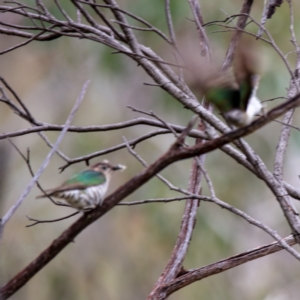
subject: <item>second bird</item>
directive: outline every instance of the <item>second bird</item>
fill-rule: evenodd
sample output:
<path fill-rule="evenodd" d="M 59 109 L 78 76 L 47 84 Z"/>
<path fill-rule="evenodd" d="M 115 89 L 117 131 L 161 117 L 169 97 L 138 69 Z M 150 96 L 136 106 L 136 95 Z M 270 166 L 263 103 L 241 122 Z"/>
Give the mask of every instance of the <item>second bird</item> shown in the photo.
<path fill-rule="evenodd" d="M 36 198 L 41 198 L 51 196 L 58 198 L 64 199 L 71 206 L 79 210 L 95 208 L 97 205 L 101 205 L 108 187 L 111 176 L 114 171 L 121 170 L 125 169 L 126 167 L 122 165 L 112 166 L 108 161 L 104 160 L 103 162 L 97 163 L 83 171 L 74 175 L 68 180 L 64 182 L 61 186 L 52 189 L 46 190 L 46 195 L 41 195 Z"/>

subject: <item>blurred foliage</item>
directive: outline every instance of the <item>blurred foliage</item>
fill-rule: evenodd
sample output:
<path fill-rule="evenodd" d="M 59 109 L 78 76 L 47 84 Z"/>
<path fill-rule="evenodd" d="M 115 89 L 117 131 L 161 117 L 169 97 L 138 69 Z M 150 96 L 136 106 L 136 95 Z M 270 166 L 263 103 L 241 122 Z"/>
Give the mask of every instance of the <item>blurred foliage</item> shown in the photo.
<path fill-rule="evenodd" d="M 35 42 L 0 57 L 1 74 L 11 85 L 37 118 L 45 122 L 63 124 L 84 82 L 92 79 L 87 95 L 72 123 L 78 125 L 98 125 L 119 122 L 141 116 L 125 106 L 130 105 L 147 111 L 152 110 L 166 121 L 183 125 L 187 124 L 193 114 L 159 88 L 146 86 L 142 83 L 153 81 L 133 61 L 121 54 L 111 54 L 113 50 L 94 42 L 63 37 L 50 42 Z M 184 201 L 165 204 L 152 204 L 130 207 L 117 207 L 87 229 L 11 299 L 15 300 L 40 299 L 94 299 L 123 300 L 145 299 L 168 261 L 179 231 Z M 191 285 L 172 295 L 170 299 L 240 299 L 251 300 L 298 299 L 300 273 L 293 257 L 283 251 L 215 276 L 210 277 Z M 27 215 L 41 219 L 51 219 L 63 216 L 69 213 L 68 209 L 53 206 L 49 201 L 34 199 L 38 192 L 36 188 L 7 225 L 0 247 L 1 256 L 0 269 L 2 274 L 1 283 L 4 283 L 29 263 L 75 220 L 74 219 L 52 224 L 43 224 L 30 228 L 24 228 L 28 224 Z M 185 263 L 186 268 L 196 268 L 252 248 L 271 242 L 270 237 L 228 212 L 210 203 L 201 203 L 191 245 Z M 206 165 L 219 198 L 243 210 L 247 213 L 270 226 L 284 236 L 290 233 L 276 201 L 264 185 L 250 173 L 220 151 L 207 154 Z M 122 135 L 131 140 L 154 129 L 141 126 L 117 131 L 93 133 L 68 133 L 60 148 L 70 157 L 82 156 L 123 142 Z M 258 94 L 262 100 L 285 95 L 289 82 L 289 75 L 281 59 L 269 45 L 262 43 L 266 62 L 266 69 Z M 183 51 L 189 48 L 195 61 L 200 58 L 197 34 L 187 1 L 170 1 L 178 43 Z M 16 200 L 31 178 L 25 163 L 15 151 L 11 149 L 1 207 L 6 211 Z M 167 28 L 163 0 L 121 0 L 120 6 L 143 18 L 167 34 Z M 271 170 L 280 129 L 280 124 L 272 123 L 246 139 Z M 286 1 L 266 25 L 284 54 L 294 50 L 290 42 L 288 5 Z M 225 19 L 227 15 L 239 13 L 242 1 L 202 0 L 201 5 L 205 22 Z M 144 168 L 124 149 L 104 156 L 113 162 L 127 165 L 129 169 L 115 177 L 110 186 L 110 192 Z M 49 150 L 36 133 L 13 139 L 23 153 L 30 147 L 32 168 L 36 171 Z M 55 186 L 83 167 L 84 163 L 73 165 L 60 175 L 58 169 L 64 162 L 57 155 L 42 176 L 40 182 L 46 189 Z M 299 131 L 293 131 L 286 158 L 285 179 L 292 184 L 298 186 L 299 144 Z M 150 163 L 162 154 L 174 140 L 172 135 L 153 138 L 137 146 L 136 150 Z M 172 197 L 177 195 L 155 178 L 123 201 L 131 201 L 159 197 Z M 161 173 L 174 184 L 186 189 L 192 161 L 182 161 L 171 166 Z M 174 61 L 172 49 L 152 32 L 136 32 L 139 39 L 168 61 Z M 224 57 L 231 36 L 230 32 L 214 32 L 223 29 L 217 26 L 206 27 L 215 54 Z M 29 126 L 0 102 L 0 123 L 2 132 L 14 131 Z M 5 49 L 22 41 L 19 37 L 1 35 L 0 40 L 1 49 Z M 261 15 L 263 1 L 255 1 L 252 16 L 259 22 Z M 295 29 L 299 29 L 299 16 L 300 2 L 294 0 Z M 66 11 L 75 17 L 76 12 L 70 2 L 61 1 Z M 60 18 L 60 14 L 52 1 L 45 1 L 50 11 Z M 52 142 L 57 138 L 58 132 L 46 132 Z M 299 111 L 295 116 L 294 125 L 299 126 Z M 133 26 L 142 26 L 138 22 L 127 17 Z M 283 100 L 268 102 L 269 108 Z M 203 192 L 208 195 L 207 185 L 203 182 Z M 28 25 L 28 21 L 21 18 L 17 22 Z M 291 53 L 289 60 L 294 64 L 295 56 Z M 254 25 L 250 25 L 254 33 L 258 30 Z"/>

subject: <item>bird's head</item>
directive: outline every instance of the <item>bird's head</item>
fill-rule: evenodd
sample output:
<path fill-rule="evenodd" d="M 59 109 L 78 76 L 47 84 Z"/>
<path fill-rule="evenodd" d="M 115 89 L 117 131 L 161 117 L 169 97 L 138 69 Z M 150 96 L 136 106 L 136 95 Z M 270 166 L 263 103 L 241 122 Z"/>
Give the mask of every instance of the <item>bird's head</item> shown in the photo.
<path fill-rule="evenodd" d="M 106 175 L 110 175 L 113 172 L 118 170 L 122 170 L 126 169 L 126 166 L 122 165 L 119 164 L 114 166 L 115 165 L 110 164 L 107 160 L 105 160 L 102 162 L 97 163 L 92 166 L 91 165 L 91 169 L 97 172 L 102 173 Z"/>

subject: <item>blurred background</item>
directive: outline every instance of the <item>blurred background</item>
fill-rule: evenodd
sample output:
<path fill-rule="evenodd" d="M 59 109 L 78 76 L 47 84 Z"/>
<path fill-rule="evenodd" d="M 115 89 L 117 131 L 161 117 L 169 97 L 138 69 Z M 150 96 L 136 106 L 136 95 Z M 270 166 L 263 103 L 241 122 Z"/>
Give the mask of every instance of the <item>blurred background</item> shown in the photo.
<path fill-rule="evenodd" d="M 54 124 L 64 123 L 84 83 L 91 78 L 87 94 L 72 124 L 79 126 L 111 124 L 142 116 L 128 109 L 127 104 L 146 111 L 152 110 L 165 121 L 185 126 L 193 114 L 158 87 L 143 85 L 153 82 L 137 64 L 122 54 L 111 54 L 112 49 L 91 41 L 63 37 L 49 42 L 35 42 L 0 56 L 0 75 L 6 79 L 38 120 Z M 184 201 L 165 204 L 148 204 L 137 206 L 122 206 L 116 207 L 84 231 L 52 261 L 11 298 L 15 300 L 42 299 L 78 299 L 137 300 L 146 298 L 168 261 L 179 231 L 184 205 Z M 282 251 L 195 283 L 173 294 L 170 299 L 197 299 L 268 300 L 299 299 L 300 266 L 290 254 Z M 35 258 L 78 217 L 51 224 L 42 224 L 29 228 L 24 227 L 30 223 L 26 216 L 41 219 L 54 219 L 70 214 L 73 210 L 56 206 L 46 199 L 34 199 L 40 192 L 35 187 L 6 227 L 0 245 L 0 280 L 3 285 Z M 210 203 L 201 203 L 193 238 L 184 265 L 187 269 L 200 267 L 273 241 L 268 235 L 234 215 Z M 212 179 L 218 197 L 271 227 L 284 237 L 290 234 L 290 230 L 274 197 L 262 182 L 219 150 L 206 155 L 206 166 Z M 117 131 L 93 133 L 67 133 L 59 149 L 72 159 L 122 143 L 122 135 L 131 140 L 153 130 L 145 126 L 137 126 Z M 1 141 L 1 161 L 8 162 L 1 167 L 1 179 L 4 183 L 1 192 L 0 208 L 2 216 L 19 197 L 31 178 L 25 162 L 7 141 Z M 259 98 L 263 100 L 286 95 L 290 77 L 284 63 L 270 46 L 261 42 L 266 66 L 258 93 Z M 171 1 L 173 18 L 179 46 L 196 60 L 200 59 L 198 38 L 188 1 Z M 121 0 L 119 6 L 145 19 L 167 34 L 163 0 Z M 271 171 L 281 126 L 273 122 L 246 139 L 262 158 Z M 284 54 L 294 50 L 290 41 L 288 4 L 284 2 L 266 26 Z M 127 165 L 126 171 L 115 176 L 110 185 L 109 194 L 143 169 L 139 162 L 124 149 L 92 160 L 91 164 L 106 158 L 113 163 L 121 163 Z M 204 22 L 223 19 L 240 11 L 242 1 L 224 0 L 200 0 Z M 12 139 L 23 153 L 30 149 L 31 164 L 35 172 L 50 150 L 36 133 Z M 84 162 L 73 165 L 60 174 L 59 169 L 65 162 L 56 155 L 41 177 L 40 182 L 44 188 L 54 187 L 85 167 Z M 299 184 L 299 153 L 300 137 L 298 131 L 292 130 L 285 162 L 285 180 L 297 188 Z M 171 134 L 152 138 L 134 148 L 149 164 L 166 151 L 174 140 Z M 123 201 L 132 201 L 153 198 L 173 197 L 177 195 L 155 178 Z M 192 161 L 186 160 L 174 164 L 161 173 L 175 185 L 186 189 Z M 167 61 L 175 61 L 172 49 L 152 32 L 137 32 L 140 41 L 151 48 Z M 14 114 L 6 105 L 0 102 L 0 133 L 15 131 L 31 126 Z M 223 28 L 212 26 L 206 29 L 213 51 L 222 61 L 231 37 L 231 32 L 214 32 Z M 0 51 L 22 42 L 22 38 L 0 35 Z M 255 1 L 251 13 L 256 20 L 260 21 L 264 1 Z M 295 28 L 298 39 L 300 24 L 300 2 L 294 0 Z M 21 17 L 3 14 L 0 19 L 14 24 L 29 24 Z M 47 137 L 54 143 L 59 132 L 46 132 Z M 56 9 L 52 1 L 44 1 L 51 12 L 55 13 Z M 65 4 L 65 9 L 74 17 L 75 12 L 71 4 Z M 295 53 L 287 56 L 293 68 L 295 63 Z M 267 104 L 267 110 L 284 100 L 276 100 Z M 294 125 L 299 126 L 299 110 L 294 116 Z M 208 194 L 207 186 L 203 182 L 203 193 Z M 248 28 L 256 34 L 257 28 L 252 25 Z M 130 19 L 131 24 L 141 26 L 137 22 Z"/>

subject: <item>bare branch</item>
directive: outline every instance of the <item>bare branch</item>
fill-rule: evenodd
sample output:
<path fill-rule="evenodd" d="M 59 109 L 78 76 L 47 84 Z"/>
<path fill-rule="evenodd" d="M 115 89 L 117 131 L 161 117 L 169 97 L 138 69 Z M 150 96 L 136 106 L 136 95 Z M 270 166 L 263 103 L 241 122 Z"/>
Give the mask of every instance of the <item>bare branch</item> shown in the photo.
<path fill-rule="evenodd" d="M 236 48 L 241 37 L 242 31 L 238 30 L 236 30 L 233 34 L 226 55 L 222 66 L 222 70 L 227 70 L 231 65 L 232 64 Z M 250 14 L 251 8 L 252 8 L 253 0 L 245 0 L 239 17 L 237 22 L 237 26 L 236 27 L 240 29 L 244 29 L 246 25 L 247 19 L 247 15 Z"/>
<path fill-rule="evenodd" d="M 176 201 L 185 200 L 193 198 L 192 196 L 184 196 L 182 197 L 164 198 L 158 198 L 142 200 L 138 201 L 126 202 L 122 202 L 117 205 L 119 206 L 132 206 L 144 204 L 157 203 L 168 203 Z M 198 198 L 194 198 L 197 200 L 198 200 Z"/>
<path fill-rule="evenodd" d="M 284 118 L 283 123 L 288 124 L 283 126 L 282 127 L 281 132 L 278 144 L 276 150 L 276 154 L 274 166 L 274 176 L 278 179 L 276 180 L 282 181 L 283 177 L 283 166 L 285 153 L 287 148 L 290 135 L 291 128 L 291 124 L 293 119 L 294 110 L 290 110 L 285 114 Z M 294 30 L 294 20 L 293 9 L 291 1 L 288 1 L 290 10 L 290 30 L 292 38 L 292 42 L 295 48 L 296 48 L 297 58 L 296 68 L 294 73 L 290 82 L 289 90 L 288 95 L 288 99 L 295 95 L 296 91 L 298 92 L 300 88 L 299 89 L 300 83 L 299 73 L 300 67 L 300 48 L 297 42 Z"/>
<path fill-rule="evenodd" d="M 34 35 L 33 35 L 24 42 L 21 43 L 17 45 L 11 47 L 7 49 L 0 52 L 0 55 L 2 55 L 6 53 L 10 52 L 16 49 L 26 45 L 33 41 L 34 40 L 36 40 L 39 36 L 43 35 L 46 31 L 47 30 L 43 31 L 42 31 Z M 54 28 L 54 25 L 53 25 L 49 27 L 49 31 L 52 28 Z"/>
<path fill-rule="evenodd" d="M 209 45 L 209 42 L 205 31 L 203 27 L 203 23 L 204 24 L 202 15 L 200 7 L 199 2 L 195 0 L 189 0 L 189 2 L 192 12 L 194 16 L 198 31 L 199 35 L 200 44 L 201 54 L 203 56 L 208 56 L 210 59 L 211 57 L 211 53 Z"/>
<path fill-rule="evenodd" d="M 93 158 L 97 157 L 122 149 L 126 147 L 126 145 L 127 144 L 123 143 L 103 150 L 92 153 L 85 156 L 80 157 L 73 159 L 68 160 L 67 164 L 66 164 L 61 167 L 60 168 L 61 172 L 71 165 L 82 161 L 88 161 Z M 167 129 L 161 129 L 163 130 L 159 130 L 153 131 L 135 139 L 129 142 L 130 145 L 134 147 L 139 143 L 145 140 L 161 134 L 167 134 L 171 132 Z"/>
<path fill-rule="evenodd" d="M 300 104 L 300 96 L 297 96 L 272 110 L 246 127 L 238 129 L 212 141 L 208 141 L 202 145 L 196 145 L 189 148 L 179 146 L 182 144 L 176 141 L 167 153 L 162 156 L 141 173 L 137 175 L 120 187 L 112 194 L 104 199 L 103 205 L 98 207 L 91 211 L 86 213 L 65 231 L 46 249 L 31 263 L 16 275 L 17 279 L 13 278 L 5 285 L 0 290 L 0 296 L 6 299 L 14 293 L 30 280 L 33 276 L 49 262 L 83 230 L 88 226 L 107 212 L 124 198 L 136 190 L 159 172 L 175 161 L 189 158 L 194 156 L 203 154 L 223 146 L 228 142 L 246 135 L 260 128 L 275 118 L 276 118 L 290 109 Z M 188 128 L 182 133 L 182 137 L 186 136 L 191 128 Z"/>
<path fill-rule="evenodd" d="M 29 193 L 45 169 L 59 145 L 63 139 L 69 125 L 74 117 L 85 94 L 89 81 L 87 81 L 84 85 L 80 94 L 77 99 L 75 104 L 65 124 L 65 128 L 63 129 L 53 147 L 47 156 L 34 177 L 32 179 L 23 192 L 17 201 L 9 210 L 3 217 L 1 220 L 1 225 L 0 227 L 4 227 L 5 225 L 25 199 L 26 197 Z"/>
<path fill-rule="evenodd" d="M 282 182 L 277 180 L 267 169 L 258 155 L 256 155 L 252 149 L 245 143 L 241 139 L 240 142 L 249 161 L 254 167 L 261 175 L 263 179 L 270 189 L 276 198 L 280 205 L 295 237 L 295 239 L 300 241 L 299 237 L 300 231 L 300 222 L 299 215 L 294 207 L 292 202 L 288 195 L 287 191 L 286 191 Z"/>
<path fill-rule="evenodd" d="M 187 271 L 183 275 L 176 278 L 170 283 L 160 287 L 160 294 L 162 297 L 156 299 L 165 299 L 169 295 L 182 288 L 190 284 L 207 277 L 227 270 L 235 267 L 244 263 L 282 250 L 281 246 L 277 241 L 268 245 L 265 245 L 228 258 L 195 270 Z M 291 246 L 296 244 L 296 242 L 292 236 L 287 237 L 283 240 Z"/>
<path fill-rule="evenodd" d="M 249 15 L 254 0 L 244 0 L 241 13 L 227 18 L 226 22 L 238 17 L 237 26 L 220 25 L 227 31 L 234 31 L 223 65 L 224 70 L 231 65 L 236 47 L 242 32 L 257 38 L 257 34 L 244 30 L 248 24 L 252 23 L 259 27 L 260 39 L 272 47 L 282 59 L 291 76 L 291 80 L 288 95 L 289 100 L 279 105 L 247 126 L 236 130 L 229 127 L 212 113 L 208 103 L 204 101 L 200 104 L 183 79 L 184 60 L 176 44 L 176 39 L 169 0 L 164 1 L 168 31 L 167 35 L 145 20 L 120 8 L 117 0 L 104 0 L 104 4 L 99 4 L 94 0 L 71 0 L 74 10 L 70 16 L 60 4 L 60 0 L 54 0 L 55 13 L 47 8 L 42 0 L 36 0 L 34 7 L 12 0 L 8 6 L 0 5 L 0 12 L 30 21 L 30 25 L 11 24 L 5 20 L 14 20 L 14 18 L 5 18 L 0 21 L 0 34 L 22 37 L 26 40 L 3 51 L 5 53 L 23 46 L 33 41 L 49 41 L 63 36 L 89 40 L 111 47 L 115 53 L 125 54 L 147 73 L 153 81 L 152 85 L 162 89 L 201 119 L 196 130 L 191 122 L 187 128 L 169 123 L 151 111 L 150 113 L 141 112 L 157 120 L 140 118 L 119 123 L 96 126 L 77 127 L 79 126 L 47 124 L 36 119 L 18 96 L 1 78 L 4 87 L 0 89 L 0 101 L 20 117 L 29 122 L 32 128 L 0 134 L 0 139 L 20 136 L 37 132 L 51 149 L 52 156 L 55 152 L 65 160 L 62 170 L 71 164 L 81 161 L 88 162 L 91 158 L 125 148 L 145 166 L 144 170 L 107 197 L 101 206 L 91 211 L 86 212 L 31 263 L 9 281 L 0 291 L 0 299 L 6 299 L 21 287 L 51 260 L 84 229 L 116 205 L 135 205 L 147 203 L 187 200 L 180 231 L 170 259 L 163 273 L 159 279 L 149 299 L 164 299 L 178 289 L 195 281 L 231 268 L 251 260 L 284 248 L 300 261 L 300 254 L 288 245 L 300 240 L 300 223 L 298 214 L 290 197 L 300 200 L 300 191 L 283 181 L 283 166 L 291 128 L 300 129 L 291 125 L 294 108 L 300 104 L 300 49 L 294 29 L 294 19 L 292 2 L 288 0 L 290 12 L 290 35 L 297 57 L 296 70 L 292 70 L 288 58 L 289 53 L 283 54 L 270 33 L 264 26 L 273 9 L 281 4 L 282 0 L 265 0 L 264 10 L 260 24 Z M 196 270 L 184 270 L 183 263 L 192 235 L 200 200 L 213 203 L 238 216 L 261 229 L 278 241 L 278 245 L 273 244 L 249 251 Z M 280 205 L 295 237 L 285 240 L 275 231 L 241 211 L 217 198 L 209 175 L 204 165 L 205 154 L 216 149 L 220 149 L 263 181 L 273 193 Z M 60 137 L 68 131 L 75 132 L 109 131 L 139 125 L 153 126 L 160 129 L 146 133 L 128 142 L 124 138 L 124 143 L 83 156 L 71 159 L 59 150 L 56 142 L 54 146 L 42 132 L 47 131 L 61 131 Z M 274 163 L 274 175 L 270 172 L 260 158 L 247 143 L 239 139 L 257 130 L 273 120 L 283 125 Z M 176 140 L 166 153 L 149 166 L 133 149 L 135 145 L 159 134 L 173 133 Z M 118 203 L 148 181 L 155 175 L 172 190 L 182 194 L 177 197 L 140 200 L 129 203 Z M 176 186 L 158 173 L 176 161 L 189 158 L 193 159 L 188 191 Z M 140 42 L 135 30 L 154 32 L 172 47 L 175 62 L 167 62 L 150 48 Z M 210 56 L 210 46 L 204 27 L 199 1 L 188 0 L 198 31 L 202 55 Z M 30 164 L 29 149 L 26 157 L 19 148 L 15 147 L 25 161 L 33 178 L 24 193 L 24 199 L 31 189 L 30 184 L 38 183 L 38 176 L 42 169 L 43 164 L 35 175 Z M 201 195 L 200 182 L 203 175 L 207 183 L 211 197 Z M 42 220 L 32 219 L 33 225 L 59 221 L 70 216 L 52 220 Z M 195 146 L 187 146 L 184 139 L 188 136 L 196 138 Z M 132 18 L 143 25 L 134 26 L 130 24 Z M 283 122 L 275 119 L 283 114 L 286 114 Z M 4 226 L 0 219 L 0 231 Z M 112 12 L 114 20 L 108 18 Z M 10 92 L 14 96 L 9 100 Z"/>
<path fill-rule="evenodd" d="M 197 199 L 205 201 L 212 202 L 216 204 L 222 208 L 227 210 L 241 217 L 251 224 L 261 229 L 270 235 L 279 242 L 281 246 L 293 255 L 296 259 L 300 260 L 300 254 L 289 246 L 276 232 L 267 226 L 251 217 L 245 213 L 238 209 L 214 197 L 199 196 L 188 191 L 183 190 L 178 188 L 174 188 L 172 184 L 167 183 L 168 186 L 172 186 L 172 189 L 179 192 L 191 197 L 191 199 Z M 160 288 L 167 285 L 168 280 L 165 280 L 167 274 L 169 274 L 171 270 L 169 270 L 174 264 L 169 263 L 166 268 L 158 282 L 155 286 L 156 287 L 151 293 L 148 298 L 150 299 L 154 297 L 158 298 L 161 290 Z M 130 153 L 134 155 L 144 166 L 147 166 L 143 159 L 127 144 L 128 149 Z M 169 200 L 163 199 L 158 199 L 157 203 L 158 202 L 168 202 L 175 201 L 180 199 L 183 197 L 174 198 Z M 141 201 L 132 202 L 135 204 L 150 203 L 150 200 L 145 200 Z M 176 249 L 180 246 L 176 246 L 175 251 Z M 131 203 L 125 203 L 128 205 Z M 159 174 L 155 176 L 160 176 Z M 182 220 L 185 221 L 185 218 Z M 172 259 L 169 261 L 172 262 Z"/>
<path fill-rule="evenodd" d="M 267 12 L 266 14 L 268 19 L 272 17 L 272 16 L 275 12 L 276 11 L 276 7 L 280 7 L 283 2 L 283 0 L 269 0 L 268 6 L 267 8 Z"/>
<path fill-rule="evenodd" d="M 32 169 L 30 162 L 30 151 L 31 150 L 27 149 L 27 154 L 26 158 L 25 156 L 21 151 L 14 143 L 13 141 L 9 139 L 9 141 L 10 143 L 23 159 L 26 163 L 30 173 L 33 178 L 35 175 Z M 58 202 L 52 199 L 51 196 L 48 196 L 44 189 L 42 187 L 39 183 L 40 182 L 36 181 L 37 186 L 43 194 L 47 195 L 48 199 L 54 204 L 60 206 L 70 207 L 69 205 Z"/>
<path fill-rule="evenodd" d="M 165 127 L 166 128 L 167 128 L 173 133 L 176 138 L 178 138 L 178 135 L 176 131 L 167 123 L 161 118 L 156 115 L 153 111 L 147 112 L 143 111 L 139 109 L 137 109 L 129 105 L 126 106 L 128 107 L 134 111 L 136 112 L 140 112 L 141 113 L 155 118 L 162 123 Z"/>
<path fill-rule="evenodd" d="M 189 191 L 174 187 L 173 185 L 160 175 L 156 174 L 157 177 L 167 184 L 171 189 L 184 194 L 191 197 L 191 199 L 197 199 L 214 203 L 222 208 L 227 210 L 241 217 L 251 224 L 261 229 L 270 235 L 282 245 L 282 247 L 292 254 L 296 259 L 300 260 L 300 254 L 296 251 L 289 247 L 282 239 L 279 234 L 267 226 L 260 222 L 256 220 L 242 211 L 220 200 L 214 196 L 210 197 L 198 195 L 193 191 Z M 130 153 L 135 157 L 146 167 L 149 167 L 144 160 L 129 146 L 127 141 L 127 147 Z M 158 202 L 170 202 L 182 199 L 182 197 L 177 197 L 166 201 L 166 199 L 158 199 L 157 203 Z M 151 202 L 148 200 L 141 201 L 137 201 L 136 204 L 149 203 Z M 165 275 L 164 272 L 159 281 L 159 282 L 163 282 Z M 151 294 L 152 297 L 155 293 L 155 289 Z M 157 282 L 156 286 L 161 286 Z M 196 187 L 195 183 L 192 187 Z M 124 139 L 126 143 L 126 139 L 124 138 Z M 191 178 L 196 178 L 195 176 Z M 127 205 L 131 203 L 126 203 Z M 214 192 L 211 193 L 214 194 Z"/>
<path fill-rule="evenodd" d="M 0 77 L 0 80 L 4 85 L 12 94 L 20 105 L 24 111 L 25 112 L 21 112 L 8 98 L 5 94 L 4 94 L 5 98 L 5 99 L 2 100 L 12 107 L 15 112 L 16 112 L 22 117 L 30 122 L 35 123 L 35 121 L 33 117 L 18 95 L 16 93 L 5 80 L 4 78 Z M 4 92 L 2 89 L 2 93 L 5 93 Z"/>
<path fill-rule="evenodd" d="M 49 146 L 51 148 L 53 148 L 53 145 L 52 144 L 46 136 L 41 132 L 38 133 L 40 137 L 44 140 L 48 147 Z M 67 162 L 71 159 L 69 158 L 59 150 L 57 148 L 56 152 L 58 155 L 59 156 L 64 160 Z"/>
<path fill-rule="evenodd" d="M 183 131 L 185 127 L 173 124 L 167 123 L 168 125 L 167 127 L 160 122 L 153 120 L 145 118 L 138 118 L 131 120 L 118 123 L 99 126 L 85 126 L 87 127 L 70 126 L 68 129 L 69 132 L 85 133 L 86 132 L 100 132 L 105 131 L 116 130 L 133 126 L 140 125 L 145 125 L 168 129 L 166 128 L 170 127 L 174 130 L 179 133 Z M 41 125 L 35 127 L 13 132 L 1 134 L 0 136 L 0 140 L 8 138 L 20 136 L 28 134 L 35 132 L 50 131 L 60 131 L 63 129 L 63 125 L 48 124 L 40 122 L 36 122 Z M 197 130 L 193 129 L 190 133 L 189 136 L 196 138 L 200 137 L 204 139 L 206 138 L 205 135 Z"/>
<path fill-rule="evenodd" d="M 196 199 L 208 202 L 211 202 L 219 206 L 223 209 L 225 209 L 235 214 L 244 219 L 249 223 L 261 229 L 267 233 L 280 243 L 281 246 L 293 255 L 296 259 L 300 260 L 300 254 L 289 246 L 281 237 L 278 233 L 262 223 L 248 215 L 244 212 L 226 203 L 215 197 L 210 197 L 198 195 L 193 193 L 189 191 L 174 187 L 171 183 L 167 182 L 166 183 L 171 189 L 184 194 L 191 199 Z M 119 203 L 119 205 L 135 205 L 154 202 L 171 202 L 181 200 L 183 200 L 187 197 L 174 197 L 176 198 L 164 199 L 155 199 L 151 200 L 151 199 L 133 202 L 125 203 Z M 135 157 L 146 167 L 148 166 L 142 158 L 127 144 L 129 152 Z M 163 180 L 164 183 L 167 179 L 162 178 L 162 176 L 157 174 L 156 176 Z M 155 285 L 159 287 L 161 285 L 157 284 Z"/>
<path fill-rule="evenodd" d="M 204 166 L 204 165 L 199 158 L 196 158 L 197 164 L 198 162 L 198 167 L 200 168 L 201 172 L 203 175 L 206 181 L 212 198 L 216 198 L 215 190 L 214 189 L 213 184 L 207 171 Z"/>
<path fill-rule="evenodd" d="M 31 224 L 25 226 L 27 227 L 32 227 L 39 224 L 45 224 L 57 222 L 68 219 L 80 213 L 80 211 L 77 211 L 73 213 L 64 217 L 59 218 L 50 220 L 40 220 L 32 218 L 28 216 L 27 215 L 28 220 L 34 222 Z"/>

